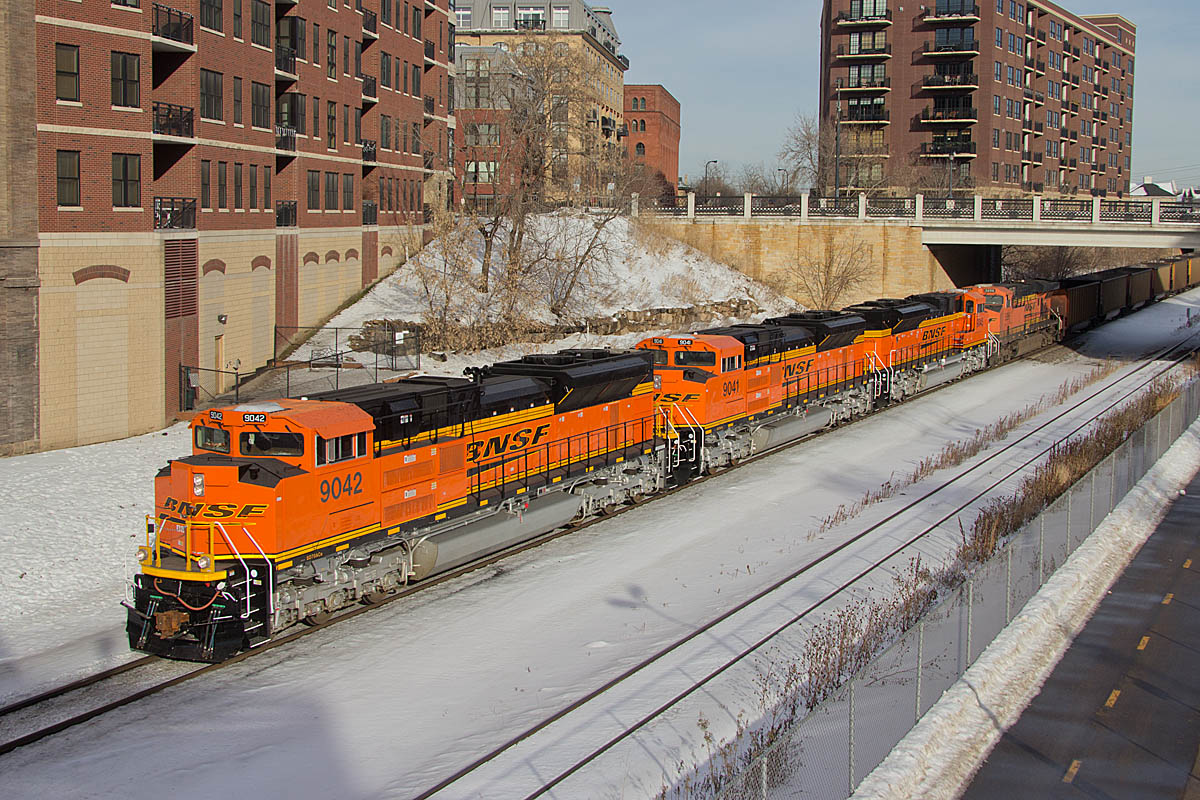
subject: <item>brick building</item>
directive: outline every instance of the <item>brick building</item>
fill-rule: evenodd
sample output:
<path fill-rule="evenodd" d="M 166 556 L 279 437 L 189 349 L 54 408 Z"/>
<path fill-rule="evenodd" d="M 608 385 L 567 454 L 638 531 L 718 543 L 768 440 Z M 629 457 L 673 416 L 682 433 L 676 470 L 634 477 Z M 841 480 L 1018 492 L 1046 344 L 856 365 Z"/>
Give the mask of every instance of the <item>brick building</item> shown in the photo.
<path fill-rule="evenodd" d="M 0 161 L 7 171 L 0 221 L 0 382 L 0 453 L 111 439 L 156 428 L 180 408 L 180 365 L 214 370 L 201 379 L 201 390 L 214 393 L 230 385 L 216 370 L 252 371 L 274 355 L 275 329 L 318 324 L 351 295 L 394 267 L 407 249 L 421 245 L 424 206 L 445 194 L 452 146 L 453 30 L 448 0 L 167 0 L 8 0 L 0 14 L 0 66 L 8 76 L 0 102 Z M 32 31 L 35 59 L 18 46 Z"/>
<path fill-rule="evenodd" d="M 655 84 L 627 84 L 625 88 L 624 113 L 630 130 L 626 145 L 631 156 L 637 161 L 644 164 L 650 173 L 660 172 L 673 191 L 678 187 L 678 168 L 679 146 L 681 132 L 679 103 L 663 86 Z"/>
<path fill-rule="evenodd" d="M 1119 195 L 1129 190 L 1132 147 L 1135 25 L 1116 14 L 1080 16 L 1046 0 L 936 0 L 899 5 L 895 0 L 825 0 L 822 19 L 821 90 L 822 160 L 827 166 L 836 151 L 839 188 L 866 189 L 891 186 L 1045 193 Z"/>

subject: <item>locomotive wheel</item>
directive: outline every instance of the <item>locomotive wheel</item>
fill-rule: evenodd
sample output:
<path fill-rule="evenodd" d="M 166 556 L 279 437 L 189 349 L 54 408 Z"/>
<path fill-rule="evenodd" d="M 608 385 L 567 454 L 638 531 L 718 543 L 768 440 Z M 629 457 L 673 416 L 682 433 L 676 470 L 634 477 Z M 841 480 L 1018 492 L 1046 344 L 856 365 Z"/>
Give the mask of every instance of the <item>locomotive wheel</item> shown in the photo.
<path fill-rule="evenodd" d="M 376 605 L 382 603 L 392 593 L 384 591 L 375 591 L 365 593 L 362 597 L 362 601 L 367 605 Z"/>
<path fill-rule="evenodd" d="M 305 625 L 312 627 L 322 626 L 331 620 L 333 615 L 332 612 L 321 612 L 319 613 L 310 615 L 303 618 L 302 621 Z"/>
<path fill-rule="evenodd" d="M 603 516 L 610 516 L 616 513 L 618 509 L 618 504 L 610 502 L 603 506 L 600 512 Z"/>

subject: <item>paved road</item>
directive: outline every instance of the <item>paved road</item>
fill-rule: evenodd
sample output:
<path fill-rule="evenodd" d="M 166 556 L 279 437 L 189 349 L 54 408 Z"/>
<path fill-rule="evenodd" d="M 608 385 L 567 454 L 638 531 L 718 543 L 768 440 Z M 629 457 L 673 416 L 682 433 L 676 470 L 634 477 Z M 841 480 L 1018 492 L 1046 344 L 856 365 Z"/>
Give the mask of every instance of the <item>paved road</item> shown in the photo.
<path fill-rule="evenodd" d="M 1200 476 L 1196 477 L 1111 591 L 1020 720 L 1002 738 L 965 793 L 966 800 L 1023 800 L 1027 798 L 1102 798 L 1148 800 L 1200 800 Z"/>

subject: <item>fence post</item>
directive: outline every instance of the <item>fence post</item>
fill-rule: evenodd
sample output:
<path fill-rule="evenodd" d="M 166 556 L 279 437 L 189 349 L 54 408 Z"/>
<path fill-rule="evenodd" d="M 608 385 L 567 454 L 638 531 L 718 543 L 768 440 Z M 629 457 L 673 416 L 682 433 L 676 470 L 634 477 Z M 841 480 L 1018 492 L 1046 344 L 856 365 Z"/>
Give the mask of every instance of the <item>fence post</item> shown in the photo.
<path fill-rule="evenodd" d="M 1038 564 L 1038 583 L 1039 587 L 1044 583 L 1044 541 L 1045 513 L 1039 515 Z"/>
<path fill-rule="evenodd" d="M 969 578 L 967 582 L 967 622 L 966 643 L 965 660 L 962 665 L 959 675 L 966 671 L 971 662 L 973 623 L 973 579 Z"/>
<path fill-rule="evenodd" d="M 848 711 L 848 794 L 852 793 L 855 786 L 854 779 L 855 771 L 854 752 L 855 748 L 854 743 L 854 680 L 853 676 L 849 682 Z"/>
<path fill-rule="evenodd" d="M 918 622 L 917 631 L 917 665 L 914 719 L 914 724 L 920 719 L 921 713 L 921 698 L 923 667 L 923 635 L 925 623 L 923 616 Z"/>
<path fill-rule="evenodd" d="M 858 220 L 865 220 L 867 216 L 867 198 L 864 192 L 858 195 Z"/>
<path fill-rule="evenodd" d="M 915 194 L 915 221 L 919 223 L 923 222 L 924 210 L 924 198 L 923 194 Z"/>
<path fill-rule="evenodd" d="M 760 790 L 762 800 L 767 800 L 768 781 L 767 778 L 767 760 L 765 752 L 764 754 L 760 756 Z"/>
<path fill-rule="evenodd" d="M 1094 196 L 1092 199 L 1092 224 L 1099 224 L 1100 220 L 1101 200 L 1100 196 Z"/>
<path fill-rule="evenodd" d="M 752 194 L 749 192 L 745 192 L 743 199 L 743 217 L 747 219 L 751 218 L 752 204 Z"/>
<path fill-rule="evenodd" d="M 975 195 L 973 199 L 974 201 L 974 220 L 978 222 L 982 220 L 982 208 L 983 198 L 979 195 Z"/>
<path fill-rule="evenodd" d="M 1161 198 L 1153 198 L 1151 202 L 1151 226 L 1157 226 L 1160 222 L 1161 202 Z"/>
<path fill-rule="evenodd" d="M 1090 473 L 1090 487 L 1089 520 L 1089 534 L 1095 530 L 1095 521 L 1094 517 L 1096 490 L 1095 489 L 1095 467 Z"/>
<path fill-rule="evenodd" d="M 639 215 L 639 199 L 640 201 L 639 193 L 633 192 L 631 198 L 631 217 L 636 219 Z"/>
<path fill-rule="evenodd" d="M 1074 545 L 1072 535 L 1072 529 L 1071 525 L 1072 519 L 1072 501 L 1073 491 L 1069 488 L 1066 495 L 1067 501 L 1067 536 L 1068 554 L 1074 551 Z"/>
<path fill-rule="evenodd" d="M 805 192 L 801 194 L 801 223 L 806 225 L 809 220 L 810 196 L 810 192 Z"/>
<path fill-rule="evenodd" d="M 1034 195 L 1033 200 L 1032 221 L 1036 223 L 1041 221 L 1041 215 L 1042 199 L 1041 195 Z"/>
<path fill-rule="evenodd" d="M 687 217 L 690 219 L 694 219 L 696 215 L 695 211 L 696 205 L 696 197 L 694 192 L 689 192 L 687 198 Z"/>

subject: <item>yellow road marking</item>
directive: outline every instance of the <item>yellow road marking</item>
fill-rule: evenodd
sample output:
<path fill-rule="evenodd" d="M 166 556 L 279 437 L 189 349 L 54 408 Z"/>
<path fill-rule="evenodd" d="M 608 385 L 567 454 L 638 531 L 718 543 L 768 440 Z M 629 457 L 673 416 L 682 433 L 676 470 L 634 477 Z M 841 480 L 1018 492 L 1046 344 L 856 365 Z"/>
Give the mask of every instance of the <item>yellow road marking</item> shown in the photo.
<path fill-rule="evenodd" d="M 1173 599 L 1173 593 L 1168 593 L 1164 598 L 1161 603 L 1163 605 L 1169 605 Z"/>
<path fill-rule="evenodd" d="M 1149 642 L 1149 636 L 1143 636 L 1140 641 L 1137 647 L 1137 650 L 1142 651 L 1145 649 Z"/>
<path fill-rule="evenodd" d="M 1068 769 L 1062 779 L 1062 783 L 1072 783 L 1081 765 L 1081 761 L 1077 759 L 1072 761 Z"/>
<path fill-rule="evenodd" d="M 1191 567 L 1192 561 L 1189 557 L 1183 564 L 1183 569 L 1188 569 Z"/>
<path fill-rule="evenodd" d="M 1113 708 L 1121 692 L 1120 690 L 1113 690 L 1110 694 L 1105 704 L 1105 707 L 1110 709 Z"/>

